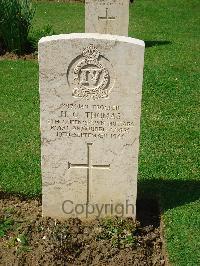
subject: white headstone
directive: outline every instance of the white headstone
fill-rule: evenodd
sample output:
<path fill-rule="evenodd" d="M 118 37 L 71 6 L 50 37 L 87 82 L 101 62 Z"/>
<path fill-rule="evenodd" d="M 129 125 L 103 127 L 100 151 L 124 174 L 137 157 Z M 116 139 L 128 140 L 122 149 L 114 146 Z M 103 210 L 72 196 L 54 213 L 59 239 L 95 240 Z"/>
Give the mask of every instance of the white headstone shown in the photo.
<path fill-rule="evenodd" d="M 43 215 L 58 218 L 67 218 L 71 217 L 90 218 L 114 215 L 135 217 L 135 210 L 137 187 L 138 158 L 140 127 L 140 115 L 142 88 L 144 52 L 144 42 L 127 37 L 96 34 L 84 34 L 77 34 L 61 35 L 42 38 L 39 43 L 40 87 L 41 113 L 41 137 L 43 197 Z"/>
<path fill-rule="evenodd" d="M 95 33 L 110 34 L 117 35 L 128 36 L 129 14 L 129 0 L 85 0 L 85 32 L 90 33 Z"/>

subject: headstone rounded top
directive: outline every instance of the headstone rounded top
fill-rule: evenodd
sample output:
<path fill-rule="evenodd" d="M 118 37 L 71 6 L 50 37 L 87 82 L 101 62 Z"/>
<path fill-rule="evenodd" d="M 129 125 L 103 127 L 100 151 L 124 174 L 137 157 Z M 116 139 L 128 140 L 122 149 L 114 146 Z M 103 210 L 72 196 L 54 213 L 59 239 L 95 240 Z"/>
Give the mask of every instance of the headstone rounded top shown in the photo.
<path fill-rule="evenodd" d="M 40 39 L 39 44 L 41 44 L 45 42 L 56 41 L 60 40 L 79 39 L 95 39 L 104 40 L 119 41 L 123 42 L 132 43 L 136 45 L 145 46 L 145 45 L 144 41 L 137 39 L 129 37 L 122 36 L 116 35 L 105 34 L 93 33 L 72 33 L 68 34 L 64 34 L 49 36 L 44 37 Z"/>

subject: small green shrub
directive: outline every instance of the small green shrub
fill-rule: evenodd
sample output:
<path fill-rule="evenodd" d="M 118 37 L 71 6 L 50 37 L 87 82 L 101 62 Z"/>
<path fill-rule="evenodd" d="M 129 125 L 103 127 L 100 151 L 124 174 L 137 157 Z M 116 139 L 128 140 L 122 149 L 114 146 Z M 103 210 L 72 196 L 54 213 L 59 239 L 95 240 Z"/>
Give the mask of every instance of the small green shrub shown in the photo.
<path fill-rule="evenodd" d="M 28 44 L 28 36 L 31 25 L 32 20 L 34 16 L 35 11 L 30 0 L 0 0 L 0 38 L 3 42 L 4 48 L 5 46 L 6 51 L 11 51 L 19 54 L 24 53 L 26 49 Z"/>
<path fill-rule="evenodd" d="M 31 44 L 31 46 L 33 50 L 37 50 L 38 48 L 38 44 L 39 40 L 43 37 L 54 35 L 55 33 L 53 29 L 52 25 L 48 24 L 46 25 L 42 28 L 31 32 L 30 35 L 31 35 L 29 39 L 29 40 Z"/>

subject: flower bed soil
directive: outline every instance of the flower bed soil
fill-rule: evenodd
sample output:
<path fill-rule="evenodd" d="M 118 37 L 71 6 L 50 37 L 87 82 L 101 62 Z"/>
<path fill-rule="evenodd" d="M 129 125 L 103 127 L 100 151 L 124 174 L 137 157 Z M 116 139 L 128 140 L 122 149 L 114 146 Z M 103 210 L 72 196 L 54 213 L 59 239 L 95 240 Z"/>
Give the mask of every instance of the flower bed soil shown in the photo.
<path fill-rule="evenodd" d="M 162 252 L 162 244 L 160 232 L 160 223 L 158 209 L 155 203 L 143 201 L 138 202 L 138 220 L 135 224 L 132 219 L 113 218 L 99 219 L 89 222 L 82 222 L 78 219 L 71 219 L 60 222 L 53 219 L 41 217 L 41 199 L 26 199 L 18 196 L 14 196 L 1 193 L 0 196 L 0 265 L 30 265 L 28 266 L 46 265 L 50 266 L 57 265 L 114 265 L 136 265 L 140 266 L 145 265 L 165 265 L 165 261 Z"/>
<path fill-rule="evenodd" d="M 37 61 L 38 60 L 38 56 L 37 53 L 31 53 L 22 55 L 18 55 L 14 53 L 5 52 L 3 53 L 2 51 L 2 55 L 0 52 L 0 61 L 3 60 L 16 60 L 20 59 L 25 60 L 33 60 Z"/>

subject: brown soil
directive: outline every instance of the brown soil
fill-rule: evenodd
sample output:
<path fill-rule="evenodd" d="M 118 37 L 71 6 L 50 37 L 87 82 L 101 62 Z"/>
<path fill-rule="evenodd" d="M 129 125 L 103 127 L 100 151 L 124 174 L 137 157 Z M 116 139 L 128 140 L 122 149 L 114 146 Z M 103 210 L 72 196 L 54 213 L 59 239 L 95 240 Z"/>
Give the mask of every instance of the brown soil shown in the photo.
<path fill-rule="evenodd" d="M 0 54 L 0 61 L 3 60 L 7 59 L 12 60 L 22 59 L 23 60 L 37 60 L 38 58 L 38 57 L 37 53 L 33 53 L 21 55 L 19 55 L 12 53 L 7 53 L 9 52 L 2 54 Z"/>
<path fill-rule="evenodd" d="M 4 237 L 0 236 L 0 265 L 27 265 L 31 266 L 44 265 L 68 265 L 103 265 L 136 265 L 140 266 L 145 265 L 166 265 L 162 253 L 162 243 L 160 235 L 160 227 L 159 218 L 156 205 L 151 204 L 152 208 L 146 208 L 146 202 L 139 202 L 138 211 L 138 218 L 141 221 L 134 223 L 132 219 L 125 219 L 119 218 L 95 220 L 87 223 L 82 222 L 78 219 L 71 219 L 66 221 L 60 222 L 53 219 L 41 217 L 41 199 L 26 199 L 15 196 L 11 196 L 1 193 L 0 198 L 0 233 L 2 236 L 2 227 L 4 231 Z"/>

